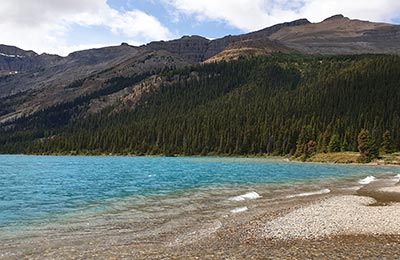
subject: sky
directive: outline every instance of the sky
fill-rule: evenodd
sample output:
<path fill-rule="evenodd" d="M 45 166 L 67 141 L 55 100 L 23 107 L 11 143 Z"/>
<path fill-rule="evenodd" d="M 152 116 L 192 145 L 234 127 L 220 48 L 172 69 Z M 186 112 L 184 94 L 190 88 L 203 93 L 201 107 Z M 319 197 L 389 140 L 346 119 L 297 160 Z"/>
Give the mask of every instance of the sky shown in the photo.
<path fill-rule="evenodd" d="M 279 23 L 305 18 L 312 22 L 319 22 L 326 18 L 336 14 L 342 14 L 349 18 L 400 24 L 400 0 L 1 0 L 0 9 L 0 44 L 12 45 L 28 50 L 32 50 L 40 54 L 45 53 L 57 54 L 65 56 L 74 51 L 113 45 L 118 45 L 123 42 L 138 46 L 153 41 L 179 38 L 185 35 L 200 35 L 211 39 L 258 30 Z"/>

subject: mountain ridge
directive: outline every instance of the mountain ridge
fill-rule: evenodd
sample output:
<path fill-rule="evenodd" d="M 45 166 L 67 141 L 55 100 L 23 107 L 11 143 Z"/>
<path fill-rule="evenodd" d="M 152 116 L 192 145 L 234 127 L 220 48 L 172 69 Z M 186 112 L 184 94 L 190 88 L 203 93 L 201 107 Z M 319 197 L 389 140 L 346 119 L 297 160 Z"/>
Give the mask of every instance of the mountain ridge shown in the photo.
<path fill-rule="evenodd" d="M 299 19 L 297 20 L 278 24 L 256 31 L 240 35 L 236 35 L 234 36 L 230 35 L 219 38 L 218 39 L 210 40 L 201 36 L 194 35 L 192 36 L 184 36 L 179 39 L 165 42 L 165 41 L 152 42 L 143 46 L 154 49 L 161 48 L 170 52 L 180 55 L 184 54 L 182 52 L 182 48 L 174 48 L 178 44 L 182 43 L 182 41 L 184 45 L 188 40 L 196 47 L 200 44 L 200 55 L 198 52 L 194 58 L 188 57 L 189 62 L 202 62 L 216 55 L 221 52 L 227 47 L 231 44 L 236 42 L 248 40 L 252 40 L 259 39 L 267 37 L 273 33 L 285 27 L 299 26 L 311 23 L 306 19 Z"/>
<path fill-rule="evenodd" d="M 260 55 L 270 55 L 274 53 L 301 54 L 370 54 L 400 53 L 400 25 L 377 23 L 350 19 L 342 15 L 336 15 L 317 23 L 312 23 L 306 19 L 300 19 L 290 22 L 282 23 L 253 32 L 240 35 L 230 35 L 212 40 L 196 35 L 168 41 L 158 41 L 139 46 L 132 46 L 125 43 L 117 46 L 111 46 L 74 52 L 65 57 L 46 54 L 38 54 L 32 51 L 26 51 L 13 46 L 0 45 L 0 60 L 0 122 L 6 123 L 13 120 L 62 103 L 71 101 L 82 96 L 90 96 L 110 88 L 110 80 L 117 78 L 142 78 L 142 75 L 149 77 L 166 70 L 207 62 L 216 62 L 224 60 L 235 60 L 243 56 Z M 109 103 L 102 102 L 102 107 L 112 106 L 115 99 Z M 133 88 L 140 82 L 136 82 L 129 87 Z M 94 107 L 91 111 L 100 111 Z M 100 104 L 97 100 L 92 104 Z"/>

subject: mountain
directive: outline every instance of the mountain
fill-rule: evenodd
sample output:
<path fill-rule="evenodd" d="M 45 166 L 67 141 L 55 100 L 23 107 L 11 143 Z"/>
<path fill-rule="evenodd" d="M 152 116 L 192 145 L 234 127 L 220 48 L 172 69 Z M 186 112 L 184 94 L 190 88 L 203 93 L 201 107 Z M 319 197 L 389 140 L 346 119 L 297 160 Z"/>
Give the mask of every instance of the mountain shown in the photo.
<path fill-rule="evenodd" d="M 58 61 L 62 58 L 56 55 L 51 55 L 45 54 L 39 55 L 32 51 L 25 51 L 16 47 L 12 46 L 2 45 L 0 43 L 0 75 L 10 75 L 20 73 L 20 72 L 29 71 L 40 68 L 46 64 L 51 64 Z"/>
<path fill-rule="evenodd" d="M 159 41 L 136 47 L 124 43 L 120 45 L 74 52 L 66 57 L 46 54 L 38 54 L 32 51 L 26 51 L 12 46 L 0 45 L 0 130 L 19 133 L 61 129 L 77 122 L 105 113 L 121 115 L 127 111 L 135 111 L 143 105 L 141 102 L 150 98 L 166 88 L 179 84 L 183 85 L 216 77 L 222 73 L 231 73 L 223 67 L 213 66 L 215 62 L 225 61 L 243 66 L 247 66 L 242 60 L 252 59 L 253 56 L 276 58 L 281 57 L 281 62 L 289 65 L 306 60 L 309 54 L 313 62 L 305 62 L 311 66 L 319 66 L 317 60 L 324 60 L 331 63 L 329 55 L 400 54 L 400 25 L 377 23 L 350 19 L 338 14 L 319 23 L 312 23 L 305 19 L 279 24 L 254 32 L 212 40 L 199 36 L 187 36 L 171 41 Z M 254 82 L 238 79 L 231 84 L 245 84 Z M 209 70 L 203 76 L 201 71 L 202 65 Z M 186 99 L 184 104 L 196 101 Z M 300 68 L 302 74 L 308 68 Z M 303 75 L 302 80 L 311 80 Z M 342 59 L 331 64 L 339 64 Z M 311 69 L 308 73 L 317 73 Z M 289 75 L 283 74 L 285 78 Z"/>
<path fill-rule="evenodd" d="M 28 115 L 42 109 L 62 103 L 71 101 L 82 96 L 92 94 L 108 87 L 107 82 L 117 77 L 132 77 L 140 75 L 154 74 L 166 68 L 173 67 L 181 67 L 189 64 L 178 57 L 163 51 L 155 51 L 123 44 L 123 45 L 76 52 L 72 53 L 65 58 L 61 58 L 55 63 L 50 62 L 43 64 L 39 63 L 38 68 L 27 71 L 22 71 L 16 74 L 7 75 L 0 78 L 0 122 L 4 122 Z"/>
<path fill-rule="evenodd" d="M 278 50 L 287 52 L 292 51 L 309 54 L 335 54 L 400 53 L 400 26 L 396 25 L 356 20 L 352 20 L 342 15 L 335 15 L 319 23 L 311 23 L 306 19 L 302 19 L 272 26 L 256 32 L 235 36 L 227 36 L 220 39 L 211 40 L 198 36 L 185 36 L 180 39 L 166 42 L 153 42 L 145 46 L 152 49 L 162 49 L 181 56 L 191 63 L 202 62 L 211 58 L 216 55 L 221 56 L 221 52 L 227 49 L 232 49 L 232 45 L 239 42 L 243 45 L 249 43 L 254 45 L 254 41 L 256 41 L 260 51 L 266 48 L 270 48 L 271 42 L 279 43 L 284 46 L 284 51 L 281 46 Z M 259 46 L 262 44 L 266 46 Z"/>
<path fill-rule="evenodd" d="M 235 60 L 243 56 L 262 55 L 266 55 L 274 53 L 294 53 L 296 50 L 289 48 L 283 44 L 277 41 L 272 41 L 267 38 L 263 39 L 245 40 L 234 42 L 227 46 L 224 50 L 217 54 L 207 59 L 204 63 L 218 62 L 224 60 L 230 61 L 231 60 Z"/>
<path fill-rule="evenodd" d="M 293 27 L 286 27 L 271 35 L 269 38 L 275 40 L 285 43 L 285 45 L 302 53 L 313 54 L 350 54 L 373 53 L 399 53 L 400 49 L 400 26 L 382 23 L 375 23 L 357 20 L 352 20 L 341 15 L 336 15 L 319 23 Z"/>
<path fill-rule="evenodd" d="M 153 42 L 145 46 L 151 49 L 162 49 L 181 56 L 191 63 L 202 62 L 214 56 L 223 51 L 232 44 L 234 43 L 251 40 L 269 41 L 268 37 L 272 34 L 284 28 L 291 27 L 295 27 L 309 24 L 310 22 L 305 19 L 302 19 L 291 22 L 283 23 L 266 28 L 262 30 L 246 34 L 235 36 L 227 36 L 219 39 L 209 40 L 200 36 L 185 36 L 180 39 L 166 42 L 163 41 L 159 42 Z"/>

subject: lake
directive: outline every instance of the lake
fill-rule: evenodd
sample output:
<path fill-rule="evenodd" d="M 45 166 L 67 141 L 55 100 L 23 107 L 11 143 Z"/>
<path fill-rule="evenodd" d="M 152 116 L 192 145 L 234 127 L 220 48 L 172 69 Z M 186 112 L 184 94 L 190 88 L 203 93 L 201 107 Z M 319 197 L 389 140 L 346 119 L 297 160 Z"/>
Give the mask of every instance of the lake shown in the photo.
<path fill-rule="evenodd" d="M 117 240 L 123 237 L 124 241 L 131 239 L 141 240 L 150 237 L 160 237 L 160 234 L 181 233 L 184 228 L 189 229 L 198 223 L 213 223 L 214 220 L 245 211 L 251 211 L 259 202 L 265 205 L 281 199 L 286 199 L 354 190 L 365 182 L 373 181 L 372 177 L 389 176 L 394 177 L 400 173 L 400 167 L 295 163 L 277 159 L 200 157 L 90 157 L 1 155 L 0 162 L 0 239 L 5 241 L 22 239 L 58 235 L 79 236 L 83 234 L 110 234 Z M 121 232 L 129 235 L 119 236 Z"/>

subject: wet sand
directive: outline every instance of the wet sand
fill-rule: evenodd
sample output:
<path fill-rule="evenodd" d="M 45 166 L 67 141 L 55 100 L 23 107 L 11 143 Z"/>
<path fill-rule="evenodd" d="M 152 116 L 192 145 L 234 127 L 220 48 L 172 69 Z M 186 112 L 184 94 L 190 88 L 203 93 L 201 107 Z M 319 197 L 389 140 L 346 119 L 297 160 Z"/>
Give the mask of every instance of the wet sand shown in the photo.
<path fill-rule="evenodd" d="M 97 224 L 95 228 L 80 226 L 67 226 L 63 229 L 50 227 L 37 234 L 33 232 L 23 238 L 11 238 L 3 240 L 0 246 L 0 259 L 396 259 L 400 254 L 400 232 L 394 228 L 400 212 L 399 204 L 391 199 L 393 194 L 398 189 L 392 179 L 365 185 L 361 190 L 336 188 L 333 192 L 304 196 L 281 197 L 274 200 L 264 197 L 249 201 L 237 201 L 237 207 L 247 207 L 247 211 L 240 211 L 236 213 L 226 210 L 224 214 L 212 218 L 199 216 L 193 221 L 175 223 L 173 218 L 163 221 L 159 226 L 171 226 L 169 230 L 159 229 L 154 226 L 149 226 L 144 222 L 142 227 L 143 233 L 139 232 L 136 223 L 134 228 L 128 217 L 118 221 L 112 218 L 110 222 Z M 317 226 L 317 230 L 324 229 L 323 224 L 331 224 L 333 220 L 337 220 L 347 232 L 322 231 L 322 235 L 309 236 L 302 228 L 313 226 Z M 389 220 L 386 232 L 370 222 L 380 223 L 380 218 Z M 352 223 L 373 231 L 367 232 L 353 227 Z M 301 235 L 291 236 L 294 224 L 301 227 L 294 231 Z M 364 196 L 379 192 L 380 199 Z M 282 235 L 271 235 L 275 223 L 275 231 Z M 331 215 L 333 219 L 327 219 L 327 215 Z M 384 202 L 376 207 L 377 202 Z M 310 229 L 315 234 L 320 232 Z"/>

